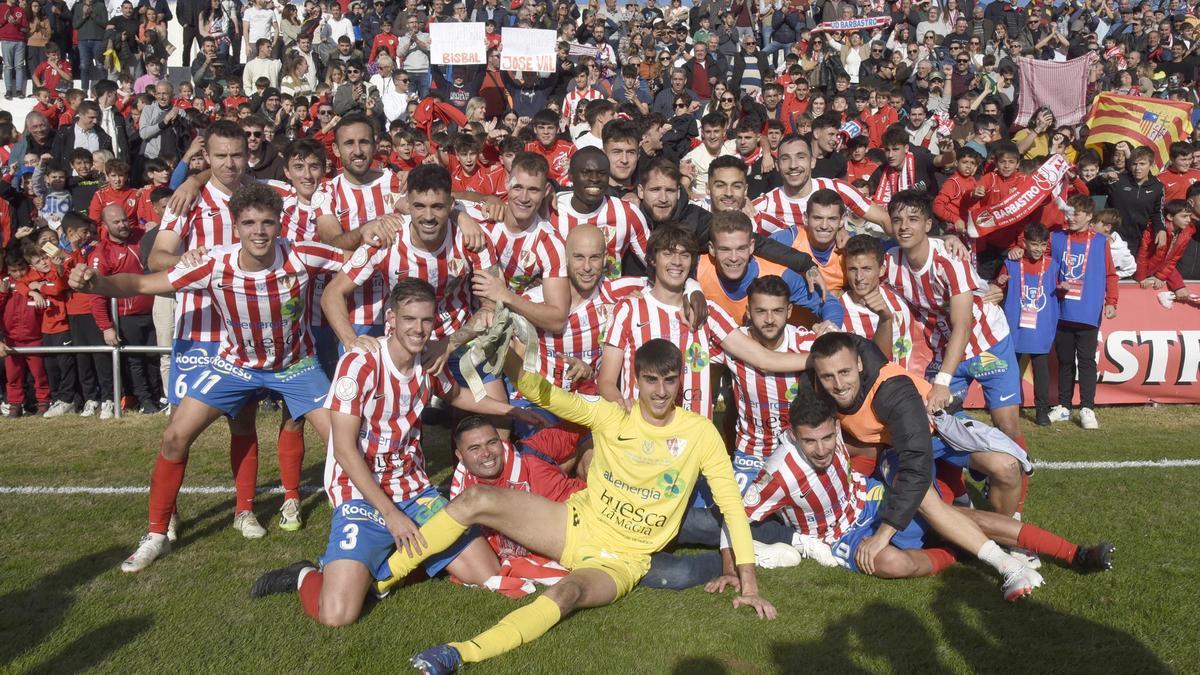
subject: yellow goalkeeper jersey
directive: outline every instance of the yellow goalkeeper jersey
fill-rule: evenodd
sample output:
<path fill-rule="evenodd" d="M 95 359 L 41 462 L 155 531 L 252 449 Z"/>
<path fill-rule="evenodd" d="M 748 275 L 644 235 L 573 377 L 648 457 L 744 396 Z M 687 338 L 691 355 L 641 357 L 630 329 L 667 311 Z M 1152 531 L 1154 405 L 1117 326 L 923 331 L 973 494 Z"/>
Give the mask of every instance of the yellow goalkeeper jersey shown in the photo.
<path fill-rule="evenodd" d="M 709 419 L 677 407 L 671 423 L 660 427 L 647 423 L 636 405 L 628 414 L 620 406 L 597 397 L 569 393 L 549 383 L 537 373 L 525 372 L 517 383 L 520 393 L 532 402 L 562 418 L 592 429 L 594 447 L 585 499 L 597 525 L 591 531 L 604 540 L 601 544 L 616 551 L 649 555 L 661 550 L 675 537 L 691 501 L 691 496 L 699 474 L 707 478 L 714 500 L 724 516 L 736 563 L 754 563 L 754 556 L 748 520 L 723 441 Z"/>

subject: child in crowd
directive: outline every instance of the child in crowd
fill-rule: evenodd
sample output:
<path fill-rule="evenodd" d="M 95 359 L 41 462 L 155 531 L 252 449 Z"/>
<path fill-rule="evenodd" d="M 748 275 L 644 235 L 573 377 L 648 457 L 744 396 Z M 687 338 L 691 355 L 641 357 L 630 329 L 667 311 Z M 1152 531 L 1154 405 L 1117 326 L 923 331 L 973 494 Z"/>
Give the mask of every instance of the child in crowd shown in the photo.
<path fill-rule="evenodd" d="M 72 209 L 71 193 L 68 188 L 68 179 L 71 171 L 66 164 L 59 160 L 55 160 L 50 154 L 43 154 L 33 175 L 33 187 L 35 196 L 40 200 L 39 216 L 51 229 L 59 230 L 63 216 Z"/>
<path fill-rule="evenodd" d="M 1189 301 L 1190 294 L 1177 267 L 1195 232 L 1191 207 L 1186 200 L 1177 199 L 1168 201 L 1162 209 L 1166 226 L 1166 243 L 1162 246 L 1155 246 L 1155 232 L 1150 228 L 1145 229 L 1137 257 L 1137 268 L 1133 278 L 1144 288 L 1160 289 L 1165 286 L 1173 297 L 1168 300 Z"/>
<path fill-rule="evenodd" d="M 86 265 L 96 239 L 96 226 L 80 213 L 72 212 L 64 216 L 62 226 L 63 236 L 60 245 L 66 257 L 63 263 L 63 277 L 68 278 L 71 269 L 80 264 Z M 99 333 L 91 313 L 92 295 L 73 291 L 66 298 L 67 321 L 72 343 L 76 345 L 104 344 L 96 339 Z M 78 403 L 82 404 L 81 416 L 88 417 L 96 415 L 100 408 L 99 380 L 92 354 L 82 353 L 74 355 L 80 394 Z"/>
<path fill-rule="evenodd" d="M 1116 209 L 1106 208 L 1098 211 L 1094 225 L 1094 229 L 1105 236 L 1109 241 L 1110 254 L 1119 279 L 1131 278 L 1136 272 L 1137 264 L 1136 259 L 1123 238 L 1114 232 L 1121 219 L 1120 213 Z"/>
<path fill-rule="evenodd" d="M 66 301 L 71 292 L 62 271 L 62 264 L 65 258 L 58 246 L 58 235 L 50 228 L 40 228 L 31 239 L 36 243 L 24 254 L 30 270 L 18 286 L 25 288 L 38 305 L 44 305 L 41 318 L 41 346 L 58 347 L 71 344 L 66 308 Z M 47 418 L 57 417 L 75 411 L 77 380 L 74 354 L 55 354 L 42 357 L 50 388 L 51 404 L 43 414 Z"/>
<path fill-rule="evenodd" d="M 997 285 L 1005 291 L 1004 309 L 1018 357 L 1028 356 L 1032 365 L 1036 422 L 1040 426 L 1050 426 L 1049 408 L 1049 353 L 1056 337 L 1059 314 L 1057 290 L 1059 276 L 1059 263 L 1047 254 L 1050 233 L 1042 223 L 1029 223 L 1024 229 L 1024 253 L 1021 261 L 1007 260 L 996 281 Z"/>
<path fill-rule="evenodd" d="M 1069 421 L 1077 374 L 1079 385 L 1079 420 L 1083 429 L 1099 429 L 1094 409 L 1095 391 L 1098 379 L 1096 356 L 1099 328 L 1102 318 L 1114 319 L 1117 312 L 1118 280 L 1109 250 L 1108 238 L 1092 229 L 1095 207 L 1092 198 L 1082 195 L 1074 195 L 1066 202 L 1073 211 L 1066 232 L 1058 231 L 1051 235 L 1051 257 L 1060 264 L 1059 287 L 1059 306 L 1060 318 L 1055 339 L 1055 350 L 1058 362 L 1058 402 L 1049 413 L 1051 422 Z"/>
<path fill-rule="evenodd" d="M 31 266 L 28 260 L 36 249 L 36 242 L 27 238 L 19 247 L 10 249 L 6 256 L 8 275 L 0 287 L 0 307 L 6 344 L 11 347 L 41 346 L 42 338 L 41 325 L 43 312 L 49 303 L 37 291 L 41 284 L 36 281 L 30 289 L 29 282 Z M 42 415 L 49 409 L 51 392 L 42 357 L 10 353 L 5 358 L 7 417 L 16 418 L 24 415 L 27 396 L 25 381 L 27 373 L 33 379 L 36 414 Z"/>
<path fill-rule="evenodd" d="M 985 191 L 982 187 L 977 188 L 978 182 L 975 176 L 982 161 L 978 152 L 968 147 L 961 147 L 956 152 L 956 173 L 946 181 L 933 202 L 933 212 L 936 217 L 950 225 L 953 231 L 960 235 L 965 234 L 968 209 L 982 197 Z"/>
<path fill-rule="evenodd" d="M 100 222 L 103 209 L 109 205 L 115 204 L 121 206 L 130 222 L 135 225 L 139 222 L 137 218 L 137 191 L 128 186 L 130 170 L 129 164 L 121 160 L 110 159 L 103 165 L 106 182 L 106 186 L 97 191 L 91 200 L 88 210 L 88 217 L 95 222 Z"/>

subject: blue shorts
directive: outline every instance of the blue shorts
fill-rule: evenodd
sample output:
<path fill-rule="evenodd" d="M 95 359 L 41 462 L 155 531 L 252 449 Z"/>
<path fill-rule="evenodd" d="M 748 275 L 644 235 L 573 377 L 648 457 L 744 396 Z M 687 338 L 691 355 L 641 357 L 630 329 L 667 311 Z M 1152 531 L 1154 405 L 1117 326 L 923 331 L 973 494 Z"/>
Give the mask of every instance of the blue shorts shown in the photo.
<path fill-rule="evenodd" d="M 239 367 L 214 357 L 207 366 L 189 378 L 187 396 L 219 410 L 232 417 L 247 403 L 266 391 L 278 394 L 286 404 L 293 419 L 299 419 L 309 412 L 323 405 L 330 386 L 330 381 L 321 370 L 315 357 L 306 357 L 283 370 L 273 371 Z"/>
<path fill-rule="evenodd" d="M 933 456 L 935 460 L 943 460 L 951 464 L 959 467 L 965 469 L 969 468 L 969 461 L 972 453 L 955 449 L 948 445 L 936 432 L 931 435 L 931 443 L 933 451 Z M 966 412 L 960 411 L 964 416 Z"/>
<path fill-rule="evenodd" d="M 858 572 L 855 556 L 858 547 L 864 539 L 876 533 L 882 523 L 881 516 L 891 482 L 898 468 L 898 458 L 894 452 L 886 451 L 880 458 L 877 465 L 876 474 L 866 479 L 866 497 L 864 505 L 856 520 L 844 534 L 832 543 L 831 548 L 834 556 L 850 571 Z M 922 549 L 928 527 L 923 518 L 916 514 L 905 529 L 897 532 L 892 538 L 890 544 L 895 547 L 903 550 Z"/>
<path fill-rule="evenodd" d="M 953 375 L 949 388 L 952 394 L 961 400 L 965 397 L 971 382 L 978 382 L 982 388 L 988 410 L 1021 404 L 1021 383 L 1020 366 L 1015 353 L 1010 336 L 1007 336 L 979 355 L 961 362 Z M 935 362 L 926 373 L 931 377 L 937 373 L 941 365 Z"/>
<path fill-rule="evenodd" d="M 765 463 L 765 458 L 735 450 L 732 457 L 734 476 L 740 491 L 744 496 L 747 489 L 758 477 Z"/>
<path fill-rule="evenodd" d="M 190 381 L 197 373 L 206 369 L 212 359 L 216 357 L 220 346 L 220 342 L 197 341 L 177 339 L 172 342 L 172 356 L 168 377 L 168 399 L 171 405 L 178 406 L 187 394 Z"/>
<path fill-rule="evenodd" d="M 467 386 L 466 381 L 462 375 L 461 366 L 461 359 L 467 350 L 466 344 L 451 352 L 448 357 L 446 366 L 449 372 L 461 388 Z M 501 379 L 501 377 L 485 373 L 480 369 L 479 374 L 482 382 L 485 384 Z"/>
<path fill-rule="evenodd" d="M 383 518 L 371 504 L 364 500 L 351 500 L 341 504 L 333 513 L 327 549 L 320 559 L 322 568 L 336 560 L 355 560 L 366 566 L 376 580 L 383 580 L 392 577 L 386 561 L 395 549 L 395 541 Z M 396 507 L 420 526 L 449 503 L 432 485 L 416 497 L 396 503 Z M 475 537 L 474 528 L 461 537 L 449 548 L 427 559 L 423 565 L 430 577 L 439 573 L 456 558 Z"/>

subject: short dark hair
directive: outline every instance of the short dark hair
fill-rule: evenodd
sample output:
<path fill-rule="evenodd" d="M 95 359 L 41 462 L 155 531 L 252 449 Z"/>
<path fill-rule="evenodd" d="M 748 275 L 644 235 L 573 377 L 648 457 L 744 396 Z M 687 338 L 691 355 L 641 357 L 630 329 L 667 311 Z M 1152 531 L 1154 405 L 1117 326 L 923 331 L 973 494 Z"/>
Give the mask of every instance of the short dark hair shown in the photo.
<path fill-rule="evenodd" d="M 881 147 L 908 146 L 910 142 L 910 138 L 907 131 L 901 125 L 893 125 L 885 130 L 882 136 L 881 141 Z"/>
<path fill-rule="evenodd" d="M 851 256 L 860 255 L 870 255 L 876 259 L 882 265 L 884 258 L 884 249 L 881 240 L 876 237 L 866 234 L 859 234 L 851 237 L 847 241 L 843 249 L 843 260 L 849 259 Z"/>
<path fill-rule="evenodd" d="M 409 173 L 408 182 L 408 193 L 443 192 L 449 195 L 452 191 L 452 181 L 450 173 L 446 168 L 436 164 L 425 163 L 418 166 Z"/>
<path fill-rule="evenodd" d="M 710 239 L 718 234 L 741 232 L 752 235 L 755 226 L 747 214 L 739 210 L 719 211 L 712 214 L 709 229 Z"/>
<path fill-rule="evenodd" d="M 809 355 L 813 359 L 830 357 L 846 348 L 857 353 L 855 338 L 851 333 L 835 331 L 831 331 L 819 336 L 813 343 Z"/>
<path fill-rule="evenodd" d="M 559 121 L 559 114 L 548 108 L 544 108 L 533 115 L 531 122 L 531 126 L 535 127 L 541 125 L 552 125 L 557 128 Z"/>
<path fill-rule="evenodd" d="M 649 236 L 646 249 L 646 257 L 651 267 L 658 252 L 681 248 L 693 256 L 697 255 L 698 247 L 694 234 L 678 223 L 673 222 L 660 225 Z"/>
<path fill-rule="evenodd" d="M 150 200 L 152 204 L 164 198 L 168 198 L 175 192 L 166 186 L 160 186 L 153 189 L 150 194 Z"/>
<path fill-rule="evenodd" d="M 489 426 L 494 428 L 494 425 L 481 415 L 468 415 L 460 420 L 452 431 L 452 438 L 454 447 L 458 447 L 460 437 L 466 433 L 484 427 Z"/>
<path fill-rule="evenodd" d="M 785 281 L 778 275 L 766 275 L 757 277 L 749 285 L 746 292 L 747 299 L 754 295 L 759 294 L 777 297 L 783 297 L 790 301 L 791 293 L 791 289 Z"/>
<path fill-rule="evenodd" d="M 839 212 L 844 214 L 846 209 L 845 204 L 842 198 L 837 192 L 832 189 L 826 188 L 815 190 L 811 195 L 806 205 L 806 214 L 811 213 L 813 206 L 838 206 Z"/>
<path fill-rule="evenodd" d="M 1008 156 L 1021 157 L 1021 153 L 1016 144 L 1010 141 L 998 141 L 991 146 L 990 153 L 993 160 L 998 160 L 1003 156 Z"/>
<path fill-rule="evenodd" d="M 418 278 L 408 277 L 400 280 L 394 285 L 389 293 L 387 307 L 394 307 L 411 302 L 428 302 L 436 305 L 436 294 L 434 288 L 429 282 Z"/>
<path fill-rule="evenodd" d="M 1163 206 L 1163 213 L 1167 218 L 1172 217 L 1182 212 L 1191 212 L 1191 207 L 1186 200 L 1178 199 L 1174 199 L 1166 202 Z"/>
<path fill-rule="evenodd" d="M 1169 159 L 1174 160 L 1182 156 L 1192 154 L 1193 148 L 1191 144 L 1184 141 L 1175 141 L 1169 147 Z"/>
<path fill-rule="evenodd" d="M 282 198 L 274 189 L 264 184 L 255 183 L 238 188 L 230 198 L 229 209 L 235 223 L 244 211 L 251 208 L 257 208 L 265 210 L 278 216 L 283 210 Z"/>
<path fill-rule="evenodd" d="M 675 345 L 667 340 L 659 338 L 654 338 L 645 343 L 634 352 L 634 372 L 636 376 L 644 372 L 657 375 L 679 374 L 683 368 L 683 358 L 680 349 Z"/>
<path fill-rule="evenodd" d="M 932 218 L 931 200 L 925 190 L 907 189 L 894 194 L 888 208 L 889 217 L 894 217 L 902 210 L 908 208 L 916 209 L 924 218 Z"/>
<path fill-rule="evenodd" d="M 836 113 L 830 112 L 822 115 L 813 120 L 811 127 L 813 131 L 826 128 L 841 128 L 840 116 Z"/>
<path fill-rule="evenodd" d="M 710 178 L 717 170 L 724 169 L 733 169 L 738 170 L 744 177 L 748 173 L 746 165 L 740 156 L 734 155 L 721 155 L 713 160 L 709 165 L 708 174 Z"/>
<path fill-rule="evenodd" d="M 289 163 L 292 159 L 306 159 L 311 157 L 315 157 L 323 164 L 327 163 L 328 158 L 325 146 L 322 142 L 309 138 L 303 138 L 292 141 L 284 149 L 282 155 L 283 160 L 285 164 Z"/>
<path fill-rule="evenodd" d="M 602 144 L 606 146 L 610 143 L 621 141 L 631 141 L 637 144 L 640 142 L 641 136 L 637 124 L 629 120 L 621 119 L 614 119 L 605 124 L 602 130 L 601 135 Z"/>
<path fill-rule="evenodd" d="M 341 130 L 357 124 L 362 124 L 367 125 L 371 132 L 372 141 L 375 142 L 375 137 L 378 131 L 373 120 L 362 113 L 352 113 L 341 118 L 335 126 L 333 130 L 334 139 L 336 140 Z"/>
<path fill-rule="evenodd" d="M 836 403 L 828 393 L 811 388 L 802 386 L 797 389 L 796 394 L 789 406 L 788 414 L 790 426 L 795 429 L 801 426 L 816 427 L 836 417 L 837 413 Z"/>
<path fill-rule="evenodd" d="M 706 114 L 700 118 L 700 127 L 720 127 L 724 128 L 728 123 L 728 119 L 724 113 L 714 111 Z"/>
<path fill-rule="evenodd" d="M 205 129 L 203 136 L 206 148 L 211 147 L 208 142 L 214 137 L 229 139 L 239 139 L 245 144 L 247 139 L 246 134 L 239 124 L 231 121 L 222 119 L 214 122 Z"/>
<path fill-rule="evenodd" d="M 548 178 L 549 167 L 548 163 L 544 156 L 535 153 L 525 152 L 518 152 L 515 156 L 511 165 L 511 169 L 508 173 L 509 177 L 519 170 L 525 173 L 540 176 L 544 178 Z"/>

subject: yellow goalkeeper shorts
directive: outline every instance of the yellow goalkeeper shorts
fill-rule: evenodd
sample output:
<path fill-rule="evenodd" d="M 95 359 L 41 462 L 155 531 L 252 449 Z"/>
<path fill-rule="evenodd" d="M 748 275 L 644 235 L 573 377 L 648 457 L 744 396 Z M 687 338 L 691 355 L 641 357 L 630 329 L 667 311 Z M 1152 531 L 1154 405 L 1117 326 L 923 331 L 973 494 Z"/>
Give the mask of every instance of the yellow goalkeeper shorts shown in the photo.
<path fill-rule="evenodd" d="M 591 525 L 598 520 L 588 507 L 586 490 L 575 493 L 566 502 L 568 519 L 561 564 L 569 570 L 588 569 L 598 569 L 609 575 L 617 585 L 617 600 L 630 592 L 649 571 L 651 562 L 650 556 L 640 553 L 632 553 L 604 543 L 596 537 Z"/>

